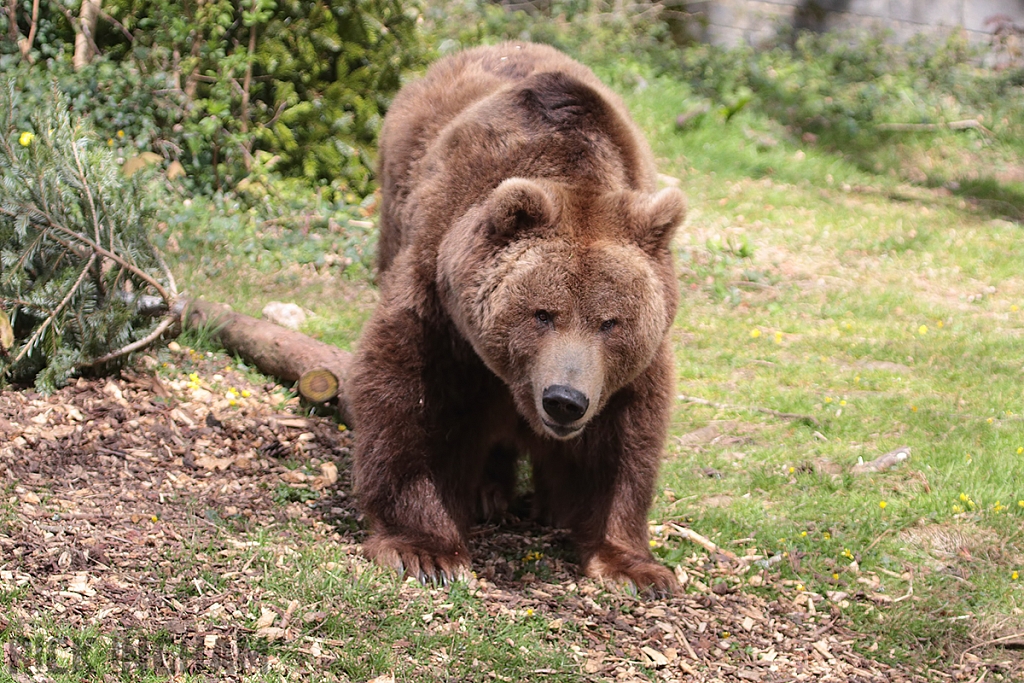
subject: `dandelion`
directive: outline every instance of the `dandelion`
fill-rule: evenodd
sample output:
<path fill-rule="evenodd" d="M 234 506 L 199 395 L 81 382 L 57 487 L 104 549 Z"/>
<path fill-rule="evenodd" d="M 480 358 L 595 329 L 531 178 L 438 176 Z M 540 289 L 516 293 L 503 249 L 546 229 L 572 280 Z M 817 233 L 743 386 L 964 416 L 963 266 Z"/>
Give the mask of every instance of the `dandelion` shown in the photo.
<path fill-rule="evenodd" d="M 994 418 L 990 417 L 986 420 L 988 424 L 992 424 L 994 422 Z"/>
<path fill-rule="evenodd" d="M 114 139 L 112 138 L 108 138 L 107 144 L 111 147 L 114 145 Z"/>
<path fill-rule="evenodd" d="M 1016 452 L 1018 455 L 1023 454 L 1024 454 L 1024 446 L 1020 447 L 1019 446 Z"/>
<path fill-rule="evenodd" d="M 26 147 L 30 146 L 35 136 L 31 131 L 23 131 L 20 135 L 18 140 L 20 145 Z"/>
<path fill-rule="evenodd" d="M 1018 571 L 1014 570 L 1011 575 L 1011 580 L 1015 581 L 1018 580 L 1019 576 Z"/>
<path fill-rule="evenodd" d="M 879 503 L 879 507 L 884 510 L 887 506 L 887 502 L 885 501 L 880 501 Z"/>
<path fill-rule="evenodd" d="M 1024 500 L 1018 500 L 1018 507 L 1024 508 Z"/>
<path fill-rule="evenodd" d="M 834 400 L 830 397 L 825 397 L 824 401 L 826 402 L 824 403 L 830 403 Z"/>
<path fill-rule="evenodd" d="M 839 574 L 838 573 L 834 573 L 833 572 L 832 577 L 834 581 L 838 581 L 839 578 Z"/>
<path fill-rule="evenodd" d="M 750 331 L 750 336 L 755 339 L 761 336 L 761 332 L 759 328 L 755 328 Z"/>
<path fill-rule="evenodd" d="M 847 405 L 847 401 L 845 400 L 840 400 L 840 406 L 845 406 Z"/>
<path fill-rule="evenodd" d="M 807 533 L 806 531 L 802 531 L 801 533 L 801 537 L 807 537 Z"/>
<path fill-rule="evenodd" d="M 649 546 L 653 548 L 658 547 L 658 541 L 654 539 L 650 539 L 649 542 Z"/>
<path fill-rule="evenodd" d="M 918 329 L 918 334 L 924 336 L 922 335 L 926 335 L 928 331 L 928 327 L 925 325 L 921 325 Z"/>
<path fill-rule="evenodd" d="M 125 137 L 125 132 L 122 130 L 118 130 L 116 134 L 117 138 L 121 139 Z"/>
<path fill-rule="evenodd" d="M 783 333 L 779 331 L 777 331 L 774 336 L 774 340 L 776 344 L 781 344 L 783 337 Z"/>
<path fill-rule="evenodd" d="M 788 468 L 788 472 L 792 475 L 795 471 L 795 467 L 791 466 Z"/>
<path fill-rule="evenodd" d="M 1019 306 L 1015 304 L 1014 304 L 1010 306 L 1010 311 L 1012 312 L 1016 312 L 1019 310 Z"/>

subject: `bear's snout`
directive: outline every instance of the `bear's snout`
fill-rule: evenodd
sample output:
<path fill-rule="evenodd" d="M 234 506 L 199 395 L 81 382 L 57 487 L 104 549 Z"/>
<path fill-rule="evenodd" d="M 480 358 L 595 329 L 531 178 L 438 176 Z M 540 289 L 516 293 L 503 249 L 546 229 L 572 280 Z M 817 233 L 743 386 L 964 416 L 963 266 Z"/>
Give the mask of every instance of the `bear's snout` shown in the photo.
<path fill-rule="evenodd" d="M 560 425 L 568 425 L 577 421 L 584 416 L 590 404 L 589 400 L 585 394 L 578 390 L 566 385 L 553 385 L 544 389 L 542 395 L 542 405 L 546 414 Z"/>

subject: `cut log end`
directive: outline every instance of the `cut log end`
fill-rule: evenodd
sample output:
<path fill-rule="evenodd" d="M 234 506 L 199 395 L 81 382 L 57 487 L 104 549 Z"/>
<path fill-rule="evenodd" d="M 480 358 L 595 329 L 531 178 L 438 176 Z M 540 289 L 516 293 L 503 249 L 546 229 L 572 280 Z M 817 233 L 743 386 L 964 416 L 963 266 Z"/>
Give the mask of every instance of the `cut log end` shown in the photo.
<path fill-rule="evenodd" d="M 303 373 L 298 380 L 298 391 L 303 398 L 312 403 L 323 403 L 332 399 L 338 395 L 340 383 L 338 378 L 331 371 L 321 368 L 316 368 Z"/>

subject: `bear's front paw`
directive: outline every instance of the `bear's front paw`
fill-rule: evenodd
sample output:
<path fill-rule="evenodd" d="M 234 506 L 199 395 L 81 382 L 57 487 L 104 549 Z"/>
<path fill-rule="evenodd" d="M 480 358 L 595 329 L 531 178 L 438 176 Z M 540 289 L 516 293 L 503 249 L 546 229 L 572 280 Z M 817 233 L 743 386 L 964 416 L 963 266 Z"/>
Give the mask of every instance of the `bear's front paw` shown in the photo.
<path fill-rule="evenodd" d="M 671 596 L 679 583 L 672 571 L 657 563 L 649 554 L 635 552 L 609 545 L 602 548 L 589 557 L 584 564 L 585 575 L 595 578 L 622 584 L 634 591 L 648 591 L 659 597 Z"/>
<path fill-rule="evenodd" d="M 440 544 L 416 543 L 394 536 L 379 533 L 373 535 L 363 546 L 364 553 L 379 565 L 392 568 L 401 575 L 415 578 L 425 584 L 432 583 L 446 586 L 453 581 L 469 579 L 469 555 L 464 546 L 441 550 Z"/>

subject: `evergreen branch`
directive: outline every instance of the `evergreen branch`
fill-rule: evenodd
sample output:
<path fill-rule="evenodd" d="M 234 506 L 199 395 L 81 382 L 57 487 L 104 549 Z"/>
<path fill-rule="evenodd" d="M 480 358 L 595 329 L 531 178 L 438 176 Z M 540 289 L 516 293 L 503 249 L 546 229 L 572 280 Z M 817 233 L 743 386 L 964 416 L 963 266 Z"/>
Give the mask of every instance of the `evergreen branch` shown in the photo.
<path fill-rule="evenodd" d="M 79 240 L 89 247 L 94 251 L 94 256 L 98 254 L 110 259 L 123 266 L 135 275 L 153 287 L 169 304 L 174 298 L 171 293 L 149 274 L 126 261 L 123 257 L 104 248 L 85 235 L 75 231 L 59 223 L 46 213 L 36 208 L 36 212 L 46 221 L 46 225 L 52 229 L 59 231 L 73 239 Z M 0 213 L 15 218 L 18 214 L 0 207 Z"/>
<path fill-rule="evenodd" d="M 49 313 L 49 309 L 42 305 L 36 304 L 20 299 L 0 294 L 0 301 L 44 312 Z"/>
<path fill-rule="evenodd" d="M 19 353 L 14 359 L 11 365 L 15 365 L 31 351 L 38 339 L 49 325 L 53 322 L 68 303 L 81 285 L 93 264 L 96 258 L 95 252 L 90 257 L 86 265 L 82 270 L 77 280 L 60 303 L 35 331 L 29 339 L 24 345 Z"/>
<path fill-rule="evenodd" d="M 91 367 L 105 363 L 145 347 L 160 337 L 179 317 L 173 314 L 164 318 L 149 335 L 112 352 L 100 357 L 87 362 L 79 363 L 79 367 Z"/>
<path fill-rule="evenodd" d="M 101 241 L 100 230 L 101 228 L 97 214 L 89 182 L 86 178 L 78 151 L 78 146 L 75 141 L 72 141 L 71 147 L 78 171 L 79 178 L 89 203 L 91 218 L 94 230 L 95 240 L 98 245 Z M 111 243 L 110 250 L 113 251 L 113 244 Z M 111 230 L 111 241 L 113 238 L 113 233 Z"/>
<path fill-rule="evenodd" d="M 178 294 L 175 279 L 171 271 L 158 248 L 147 240 L 148 243 L 159 266 L 163 272 L 168 282 L 170 292 L 173 297 L 177 297 Z M 171 300 L 167 300 L 165 296 L 165 299 L 169 305 Z"/>

